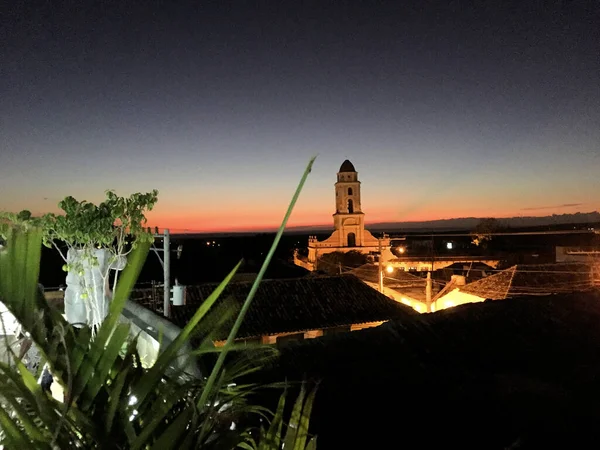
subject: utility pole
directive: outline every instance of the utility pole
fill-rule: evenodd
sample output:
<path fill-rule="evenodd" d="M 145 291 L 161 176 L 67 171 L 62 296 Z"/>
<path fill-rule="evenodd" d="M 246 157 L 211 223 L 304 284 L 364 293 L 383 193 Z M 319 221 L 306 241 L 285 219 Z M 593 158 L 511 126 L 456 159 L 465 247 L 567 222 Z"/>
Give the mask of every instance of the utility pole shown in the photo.
<path fill-rule="evenodd" d="M 435 262 L 434 243 L 434 236 L 432 233 L 431 238 L 431 244 L 430 242 L 431 248 L 431 271 L 434 271 L 435 267 Z"/>
<path fill-rule="evenodd" d="M 163 266 L 164 284 L 164 298 L 163 302 L 164 314 L 165 318 L 170 316 L 170 236 L 169 229 L 165 229 L 163 236 L 164 241 L 163 248 L 164 262 Z"/>
<path fill-rule="evenodd" d="M 428 313 L 431 312 L 432 288 L 432 280 L 431 275 L 435 268 L 435 264 L 434 241 L 434 236 L 435 235 L 431 234 L 431 243 L 430 241 L 431 249 L 431 270 L 427 272 L 426 289 L 426 310 Z"/>
<path fill-rule="evenodd" d="M 432 289 L 432 284 L 431 271 L 427 271 L 426 290 L 426 310 L 427 312 L 431 312 Z"/>
<path fill-rule="evenodd" d="M 170 252 L 170 233 L 169 229 L 164 229 L 163 234 L 159 233 L 158 227 L 155 227 L 155 231 L 153 235 L 154 238 L 163 238 L 163 248 L 161 249 L 156 248 L 153 243 L 152 249 L 156 254 L 163 268 L 163 286 L 164 290 L 163 307 L 163 314 L 166 318 L 170 316 L 171 289 L 170 282 L 171 257 Z M 183 250 L 183 245 L 179 245 L 176 250 L 178 259 L 180 258 Z M 161 259 L 159 252 L 163 252 L 163 256 Z M 148 228 L 148 232 L 150 232 L 150 228 Z"/>
<path fill-rule="evenodd" d="M 383 276 L 383 272 L 382 251 L 382 246 L 381 239 L 380 237 L 378 241 L 379 245 L 379 289 L 381 293 L 384 293 Z"/>

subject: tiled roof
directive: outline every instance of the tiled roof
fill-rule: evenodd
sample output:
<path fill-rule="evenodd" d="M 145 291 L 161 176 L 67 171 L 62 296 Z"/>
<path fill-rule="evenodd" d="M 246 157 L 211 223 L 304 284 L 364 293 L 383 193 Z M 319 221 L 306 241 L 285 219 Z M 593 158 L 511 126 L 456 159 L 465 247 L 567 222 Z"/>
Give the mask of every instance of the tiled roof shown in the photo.
<path fill-rule="evenodd" d="M 316 380 L 319 385 L 310 425 L 323 449 L 390 448 L 389 442 L 398 441 L 398 424 L 411 432 L 402 434 L 402 448 L 454 448 L 473 449 L 504 448 L 525 430 L 527 438 L 532 435 L 555 437 L 548 425 L 568 431 L 565 445 L 524 445 L 520 448 L 591 448 L 588 432 L 597 435 L 598 408 L 597 381 L 600 371 L 600 307 L 600 293 L 580 293 L 467 304 L 430 314 L 424 314 L 404 323 L 390 321 L 380 327 L 301 341 L 283 348 L 268 377 L 262 374 L 259 382 Z M 390 414 L 390 405 L 408 405 Z M 596 411 L 593 420 L 581 422 L 591 414 L 587 411 Z"/>
<path fill-rule="evenodd" d="M 413 309 L 392 300 L 371 288 L 352 275 L 309 277 L 291 279 L 263 280 L 258 289 L 238 334 L 238 338 L 244 338 L 335 327 L 393 319 L 401 320 L 416 314 Z M 195 312 L 200 304 L 213 292 L 218 284 L 203 284 L 187 287 L 186 298 L 186 305 L 172 307 L 172 321 L 182 328 Z M 251 282 L 232 282 L 226 288 L 220 298 L 232 298 L 240 308 L 252 286 Z M 224 326 L 225 331 L 231 328 L 231 323 Z"/>
<path fill-rule="evenodd" d="M 580 263 L 560 263 L 558 264 L 528 265 L 516 265 L 498 273 L 461 287 L 460 291 L 488 299 L 504 299 L 508 297 L 527 295 L 544 295 L 556 293 L 566 293 L 586 290 L 592 287 L 589 265 Z"/>

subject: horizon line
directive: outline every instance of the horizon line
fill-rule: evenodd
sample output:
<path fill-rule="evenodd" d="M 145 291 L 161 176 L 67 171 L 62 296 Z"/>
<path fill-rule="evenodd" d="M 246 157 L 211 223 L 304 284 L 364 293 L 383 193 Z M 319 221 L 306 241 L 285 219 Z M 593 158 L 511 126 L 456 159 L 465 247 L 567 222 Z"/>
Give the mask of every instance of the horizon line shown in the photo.
<path fill-rule="evenodd" d="M 509 216 L 501 217 L 475 216 L 448 218 L 414 221 L 384 221 L 374 222 L 364 227 L 367 229 L 376 227 L 415 224 L 421 225 L 424 227 L 429 224 L 447 221 L 475 220 L 479 220 L 487 218 L 494 218 L 499 220 L 522 219 L 542 219 L 556 217 L 583 215 L 590 215 L 597 214 L 600 221 L 600 212 L 596 211 L 581 212 L 558 214 L 536 216 L 532 215 Z M 172 235 L 204 235 L 229 234 L 275 233 L 279 228 L 278 226 L 268 227 L 220 230 L 199 230 L 178 228 L 158 227 L 162 229 L 169 229 Z M 284 232 L 308 232 L 312 230 L 326 232 L 328 228 L 333 229 L 333 224 L 323 224 L 318 224 L 287 226 Z M 542 224 L 529 226 L 544 226 Z M 555 223 L 558 225 L 568 223 Z M 456 226 L 462 226 L 457 224 Z"/>

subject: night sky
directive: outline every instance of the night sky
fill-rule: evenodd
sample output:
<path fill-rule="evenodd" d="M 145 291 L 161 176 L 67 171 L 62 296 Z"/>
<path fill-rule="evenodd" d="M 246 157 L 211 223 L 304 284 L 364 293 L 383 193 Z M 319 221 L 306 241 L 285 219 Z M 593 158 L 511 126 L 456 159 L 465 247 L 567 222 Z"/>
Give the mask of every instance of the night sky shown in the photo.
<path fill-rule="evenodd" d="M 320 154 L 290 225 L 333 223 L 335 175 L 344 159 L 351 159 L 360 174 L 367 223 L 479 216 L 543 215 L 600 210 L 600 1 L 567 1 L 382 2 L 370 1 L 164 1 L 12 1 L 4 8 L 0 34 L 0 210 L 57 211 L 56 204 L 66 195 L 97 202 L 109 188 L 122 195 L 159 188 L 159 203 L 150 216 L 152 225 L 199 231 L 258 229 L 278 226 L 309 156 Z"/>

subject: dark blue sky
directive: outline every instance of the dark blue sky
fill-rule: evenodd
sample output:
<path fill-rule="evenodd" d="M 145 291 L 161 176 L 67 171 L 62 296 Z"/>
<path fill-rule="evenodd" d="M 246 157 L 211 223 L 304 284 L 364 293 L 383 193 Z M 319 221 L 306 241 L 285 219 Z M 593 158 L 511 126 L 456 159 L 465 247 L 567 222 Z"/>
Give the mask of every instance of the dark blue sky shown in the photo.
<path fill-rule="evenodd" d="M 161 197 L 152 218 L 157 225 L 198 230 L 250 228 L 277 225 L 306 162 L 314 152 L 320 155 L 294 217 L 293 224 L 328 223 L 334 208 L 333 184 L 338 167 L 347 157 L 355 164 L 363 184 L 363 204 L 367 222 L 417 220 L 465 216 L 550 214 L 600 209 L 600 7 L 597 1 L 551 2 L 482 1 L 474 2 L 309 2 L 293 1 L 137 2 L 43 2 L 35 1 L 5 5 L 0 52 L 0 209 L 54 210 L 58 200 L 67 195 L 98 201 L 106 188 L 125 194 L 159 188 Z"/>

